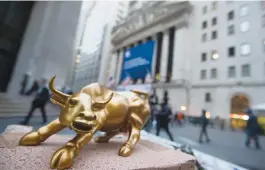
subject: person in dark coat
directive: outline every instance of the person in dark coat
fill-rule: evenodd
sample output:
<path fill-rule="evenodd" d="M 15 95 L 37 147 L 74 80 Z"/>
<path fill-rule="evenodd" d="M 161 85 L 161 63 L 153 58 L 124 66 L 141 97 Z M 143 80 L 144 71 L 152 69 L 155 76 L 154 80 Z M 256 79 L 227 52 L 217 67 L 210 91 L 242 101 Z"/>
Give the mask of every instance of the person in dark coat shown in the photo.
<path fill-rule="evenodd" d="M 39 87 L 39 84 L 37 80 L 36 79 L 33 83 L 33 85 L 31 86 L 30 90 L 26 92 L 26 95 L 29 96 L 34 92 L 38 91 Z"/>
<path fill-rule="evenodd" d="M 165 130 L 169 137 L 171 141 L 174 141 L 173 137 L 170 131 L 169 130 L 170 116 L 172 115 L 172 111 L 167 102 L 166 101 L 168 100 L 164 101 L 161 105 L 161 110 L 156 116 L 157 123 L 156 128 L 156 135 L 159 136 L 160 130 L 162 127 Z"/>
<path fill-rule="evenodd" d="M 41 111 L 43 119 L 43 123 L 45 123 L 47 122 L 47 118 L 45 108 L 45 106 L 48 101 L 50 97 L 49 91 L 47 87 L 46 86 L 46 80 L 44 79 L 43 78 L 40 82 L 40 87 L 33 101 L 32 102 L 30 110 L 28 114 L 25 118 L 25 120 L 20 124 L 27 125 L 29 121 L 32 116 L 32 115 L 35 110 L 35 109 L 39 108 Z"/>
<path fill-rule="evenodd" d="M 206 142 L 210 142 L 209 135 L 208 137 L 207 129 L 209 122 L 208 118 L 206 116 L 206 110 L 203 109 L 202 111 L 201 122 L 201 130 L 199 138 L 199 142 L 202 143 L 203 141 L 203 135 L 205 136 L 206 140 Z"/>
<path fill-rule="evenodd" d="M 247 138 L 246 140 L 246 144 L 245 142 L 246 147 L 249 147 L 250 143 L 250 140 L 253 139 L 255 141 L 256 149 L 260 149 L 259 137 L 259 133 L 260 129 L 258 123 L 257 118 L 253 113 L 251 109 L 247 109 L 246 113 L 248 114 L 249 118 L 247 122 L 246 131 Z"/>

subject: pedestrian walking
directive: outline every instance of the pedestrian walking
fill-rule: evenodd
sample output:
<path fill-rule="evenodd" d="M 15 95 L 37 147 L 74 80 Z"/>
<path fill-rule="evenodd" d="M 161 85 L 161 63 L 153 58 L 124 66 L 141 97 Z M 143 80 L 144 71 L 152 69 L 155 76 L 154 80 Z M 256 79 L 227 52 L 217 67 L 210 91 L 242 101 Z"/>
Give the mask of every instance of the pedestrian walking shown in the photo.
<path fill-rule="evenodd" d="M 174 141 L 173 137 L 170 131 L 169 130 L 170 117 L 172 114 L 171 108 L 169 107 L 168 103 L 164 101 L 164 102 L 165 103 L 161 104 L 161 108 L 160 112 L 156 115 L 157 124 L 156 125 L 156 135 L 159 136 L 160 130 L 161 128 L 165 130 L 165 131 L 168 135 L 171 141 Z"/>
<path fill-rule="evenodd" d="M 258 123 L 257 118 L 253 113 L 251 109 L 247 109 L 246 113 L 248 114 L 249 118 L 247 122 L 246 131 L 247 138 L 246 140 L 246 144 L 245 142 L 246 147 L 249 147 L 251 139 L 253 139 L 255 143 L 256 147 L 256 149 L 261 149 L 259 141 L 259 137 L 260 129 L 261 129 Z"/>
<path fill-rule="evenodd" d="M 150 113 L 150 115 L 144 128 L 147 132 L 150 132 L 152 128 L 155 115 L 155 109 L 157 108 L 155 108 L 158 103 L 158 99 L 155 88 L 152 93 L 149 97 Z"/>
<path fill-rule="evenodd" d="M 201 131 L 199 137 L 199 142 L 202 143 L 203 143 L 203 135 L 205 136 L 206 140 L 206 142 L 210 142 L 209 135 L 208 137 L 207 129 L 209 122 L 208 118 L 206 116 L 206 112 L 207 114 L 206 110 L 203 109 L 202 111 L 201 122 Z"/>
<path fill-rule="evenodd" d="M 50 97 L 48 88 L 46 86 L 46 81 L 47 80 L 44 79 L 40 80 L 40 86 L 39 90 L 38 90 L 36 95 L 32 102 L 30 110 L 25 118 L 25 120 L 21 122 L 20 123 L 24 125 L 27 125 L 29 121 L 32 116 L 32 115 L 35 110 L 35 109 L 39 108 L 41 111 L 43 119 L 43 123 L 45 123 L 47 122 L 47 118 L 45 108 L 45 106 L 48 101 Z"/>
<path fill-rule="evenodd" d="M 20 94 L 23 95 L 25 94 L 25 91 L 28 83 L 29 75 L 28 74 L 24 74 L 23 79 L 21 83 L 21 85 Z"/>

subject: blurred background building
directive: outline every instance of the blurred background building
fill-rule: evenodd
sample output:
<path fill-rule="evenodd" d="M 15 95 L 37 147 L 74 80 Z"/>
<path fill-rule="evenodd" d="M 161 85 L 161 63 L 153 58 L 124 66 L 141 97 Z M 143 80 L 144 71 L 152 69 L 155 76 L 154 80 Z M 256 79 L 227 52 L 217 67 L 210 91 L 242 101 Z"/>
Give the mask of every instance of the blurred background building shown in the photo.
<path fill-rule="evenodd" d="M 74 46 L 76 37 L 76 31 L 82 2 L 58 2 L 48 1 L 44 2 L 36 1 L 38 2 L 3 1 L 0 6 L 1 10 L 0 41 L 0 92 L 7 92 L 11 95 L 17 95 L 20 88 L 20 84 L 24 74 L 28 73 L 31 80 L 39 79 L 43 77 L 48 78 L 55 74 L 57 75 L 57 85 L 61 86 L 67 83 L 68 70 L 72 67 L 72 59 L 75 52 Z"/>
<path fill-rule="evenodd" d="M 121 83 L 120 76 L 122 68 L 122 64 L 125 52 L 150 40 L 155 41 L 155 48 L 149 52 L 153 54 L 152 65 L 152 76 L 154 80 L 152 84 L 161 98 L 164 90 L 168 91 L 171 105 L 175 111 L 183 110 L 190 115 L 200 115 L 202 108 L 206 108 L 210 112 L 212 117 L 219 117 L 228 119 L 231 113 L 243 114 L 243 110 L 247 106 L 264 102 L 264 98 L 261 94 L 265 89 L 265 41 L 265 11 L 264 2 L 258 1 L 206 1 L 202 2 L 190 1 L 170 1 L 158 2 L 130 1 L 128 7 L 128 15 L 123 22 L 115 25 L 112 30 L 112 35 L 111 39 L 113 46 L 111 57 L 112 67 L 109 72 L 109 77 L 115 77 L 117 83 Z"/>

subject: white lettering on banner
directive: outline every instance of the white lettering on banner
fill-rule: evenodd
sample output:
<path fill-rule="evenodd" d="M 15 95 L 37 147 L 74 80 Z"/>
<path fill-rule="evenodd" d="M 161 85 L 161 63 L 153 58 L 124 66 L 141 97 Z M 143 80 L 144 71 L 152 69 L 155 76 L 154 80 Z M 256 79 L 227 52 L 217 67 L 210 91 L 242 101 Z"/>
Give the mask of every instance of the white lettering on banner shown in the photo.
<path fill-rule="evenodd" d="M 141 57 L 136 57 L 138 58 L 135 58 L 131 60 L 125 62 L 124 64 L 124 68 L 125 70 L 140 66 L 147 65 L 150 63 L 149 61 Z"/>

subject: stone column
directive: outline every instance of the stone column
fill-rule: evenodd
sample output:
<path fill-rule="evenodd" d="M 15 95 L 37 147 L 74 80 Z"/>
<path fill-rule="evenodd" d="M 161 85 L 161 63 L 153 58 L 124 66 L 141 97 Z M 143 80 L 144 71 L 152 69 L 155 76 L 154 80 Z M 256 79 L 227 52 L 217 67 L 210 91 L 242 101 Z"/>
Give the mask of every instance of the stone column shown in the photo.
<path fill-rule="evenodd" d="M 124 50 L 120 50 L 118 59 L 119 59 L 118 64 L 117 68 L 118 66 L 116 77 L 116 83 L 119 84 L 120 80 L 121 73 L 122 69 L 123 60 Z"/>
<path fill-rule="evenodd" d="M 163 33 L 164 35 L 163 34 L 162 50 L 161 58 L 160 67 L 160 73 L 161 81 L 165 82 L 164 81 L 166 80 L 167 68 L 168 51 L 169 39 L 169 31 L 167 30 Z"/>
<path fill-rule="evenodd" d="M 155 35 L 151 38 L 155 41 L 155 46 L 153 51 L 152 64 L 152 74 L 151 72 L 152 76 L 153 80 L 154 79 L 155 73 L 155 67 L 157 63 L 156 64 L 156 59 L 157 55 L 156 57 L 157 47 L 157 37 Z"/>

